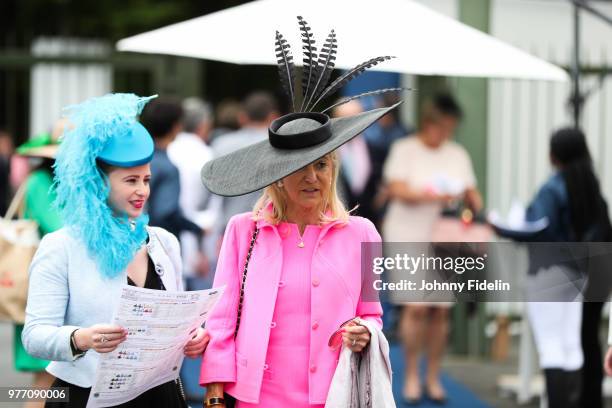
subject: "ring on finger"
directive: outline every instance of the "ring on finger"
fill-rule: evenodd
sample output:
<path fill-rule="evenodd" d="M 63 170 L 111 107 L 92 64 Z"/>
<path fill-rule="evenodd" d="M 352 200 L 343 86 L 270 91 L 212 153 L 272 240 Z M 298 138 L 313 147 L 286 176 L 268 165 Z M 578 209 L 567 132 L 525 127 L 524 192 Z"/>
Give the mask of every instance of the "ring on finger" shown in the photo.
<path fill-rule="evenodd" d="M 356 344 L 356 339 L 353 339 L 352 342 L 352 343 L 353 348 Z"/>
<path fill-rule="evenodd" d="M 106 343 L 108 341 L 107 337 L 103 334 L 101 336 L 100 342 L 102 343 Z"/>

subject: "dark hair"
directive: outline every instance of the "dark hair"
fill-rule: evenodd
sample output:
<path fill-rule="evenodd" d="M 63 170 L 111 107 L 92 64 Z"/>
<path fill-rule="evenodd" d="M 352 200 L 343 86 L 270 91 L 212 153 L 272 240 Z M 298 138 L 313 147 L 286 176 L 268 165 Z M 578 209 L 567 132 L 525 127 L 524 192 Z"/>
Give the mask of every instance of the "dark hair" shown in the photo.
<path fill-rule="evenodd" d="M 463 112 L 461 108 L 454 98 L 450 94 L 444 93 L 439 93 L 424 103 L 421 111 L 420 124 L 421 129 L 425 123 L 434 122 L 438 121 L 441 116 L 445 116 L 454 118 L 459 121 L 463 118 Z"/>
<path fill-rule="evenodd" d="M 244 99 L 242 108 L 250 121 L 260 122 L 266 120 L 270 114 L 278 110 L 278 106 L 275 98 L 270 93 L 263 91 L 257 91 L 250 94 Z"/>
<path fill-rule="evenodd" d="M 378 107 L 388 107 L 393 105 L 401 101 L 401 97 L 399 93 L 391 92 L 382 95 Z M 393 109 L 388 112 L 385 116 L 391 117 L 394 121 L 399 122 L 400 114 L 400 109 Z"/>
<path fill-rule="evenodd" d="M 456 118 L 457 120 L 461 120 L 463 116 L 463 112 L 462 110 L 454 98 L 449 94 L 441 93 L 434 96 L 433 101 L 433 107 L 437 110 L 442 114 L 446 116 L 450 116 Z"/>
<path fill-rule="evenodd" d="M 54 170 L 55 160 L 54 158 L 50 158 L 44 157 L 33 170 L 44 170 L 48 172 L 52 175 L 54 174 Z"/>
<path fill-rule="evenodd" d="M 140 117 L 140 120 L 143 126 L 148 130 L 152 137 L 156 139 L 166 136 L 172 129 L 175 125 L 181 122 L 183 114 L 183 110 L 180 103 L 177 99 L 166 97 L 162 97 L 153 100 L 146 105 Z"/>
<path fill-rule="evenodd" d="M 111 172 L 117 168 L 118 167 L 114 166 L 102 161 L 103 160 L 96 159 L 96 164 L 98 169 L 104 176 L 108 176 Z"/>
<path fill-rule="evenodd" d="M 567 189 L 569 202 L 571 222 L 576 241 L 606 241 L 610 239 L 612 230 L 608 213 L 607 204 L 601 193 L 598 179 L 594 171 L 591 158 L 584 133 L 579 129 L 569 127 L 560 129 L 553 133 L 550 142 L 550 152 L 553 159 L 559 167 Z"/>

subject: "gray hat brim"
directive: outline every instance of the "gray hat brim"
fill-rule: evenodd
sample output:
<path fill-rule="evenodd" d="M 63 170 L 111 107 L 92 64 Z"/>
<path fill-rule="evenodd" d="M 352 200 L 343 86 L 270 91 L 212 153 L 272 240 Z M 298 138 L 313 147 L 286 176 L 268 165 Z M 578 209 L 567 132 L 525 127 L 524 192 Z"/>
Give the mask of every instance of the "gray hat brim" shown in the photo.
<path fill-rule="evenodd" d="M 371 110 L 352 116 L 331 119 L 331 138 L 317 145 L 299 149 L 279 149 L 271 146 L 268 140 L 256 143 L 210 161 L 203 166 L 201 173 L 203 183 L 213 193 L 224 196 L 239 196 L 259 190 L 297 171 L 338 148 L 358 135 L 384 115 L 402 103 L 400 102 L 392 106 Z"/>

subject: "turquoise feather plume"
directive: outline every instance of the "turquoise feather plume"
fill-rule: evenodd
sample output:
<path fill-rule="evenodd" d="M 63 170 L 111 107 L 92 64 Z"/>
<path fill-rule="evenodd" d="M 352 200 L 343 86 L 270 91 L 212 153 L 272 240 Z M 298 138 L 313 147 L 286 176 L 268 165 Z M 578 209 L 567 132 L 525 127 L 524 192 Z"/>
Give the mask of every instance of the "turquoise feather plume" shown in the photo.
<path fill-rule="evenodd" d="M 90 257 L 95 260 L 99 270 L 105 277 L 114 278 L 123 272 L 147 238 L 146 227 L 148 223 L 148 216 L 144 214 L 135 220 L 135 225 L 131 226 L 126 215 L 117 215 L 109 205 L 108 200 L 110 190 L 108 181 L 104 174 L 100 172 L 96 164 L 96 159 L 110 138 L 129 134 L 130 129 L 146 103 L 154 97 L 142 97 L 132 94 L 109 94 L 104 96 L 90 99 L 80 104 L 65 108 L 69 121 L 74 127 L 65 132 L 56 158 L 54 186 L 57 194 L 55 205 L 62 216 L 64 224 L 78 240 L 84 244 Z"/>

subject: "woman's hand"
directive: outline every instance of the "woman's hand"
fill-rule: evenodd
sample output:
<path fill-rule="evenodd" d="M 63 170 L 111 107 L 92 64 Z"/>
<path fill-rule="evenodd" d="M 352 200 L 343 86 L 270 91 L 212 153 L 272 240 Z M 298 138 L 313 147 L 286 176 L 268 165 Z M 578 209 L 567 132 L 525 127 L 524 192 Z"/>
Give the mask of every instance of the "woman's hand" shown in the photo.
<path fill-rule="evenodd" d="M 184 349 L 184 353 L 186 357 L 192 358 L 196 358 L 200 357 L 203 353 L 210 339 L 210 338 L 205 329 L 199 327 L 194 337 L 185 345 Z"/>
<path fill-rule="evenodd" d="M 479 191 L 474 188 L 469 188 L 465 193 L 465 200 L 467 204 L 472 210 L 474 213 L 478 213 L 482 210 L 483 206 L 483 202 L 482 197 Z"/>
<path fill-rule="evenodd" d="M 369 344 L 370 340 L 370 334 L 368 330 L 365 326 L 359 326 L 356 322 L 352 321 L 343 327 L 344 331 L 342 335 L 344 344 L 349 349 L 354 352 L 360 352 Z"/>
<path fill-rule="evenodd" d="M 612 346 L 610 347 L 609 347 L 604 360 L 604 369 L 606 373 L 608 376 L 612 376 Z"/>
<path fill-rule="evenodd" d="M 74 333 L 74 337 L 77 348 L 82 351 L 86 351 L 92 349 L 99 353 L 106 353 L 111 352 L 116 349 L 119 344 L 126 340 L 127 336 L 127 330 L 117 325 L 105 324 L 97 324 L 87 328 L 80 328 Z"/>
<path fill-rule="evenodd" d="M 206 391 L 203 403 L 203 407 L 206 407 L 206 401 L 210 398 L 217 397 L 224 398 L 224 383 L 211 383 L 206 385 Z M 215 405 L 215 408 L 225 408 L 225 404 L 220 405 Z"/>

